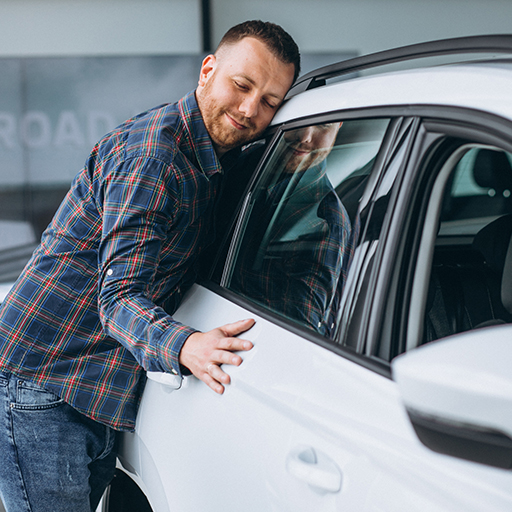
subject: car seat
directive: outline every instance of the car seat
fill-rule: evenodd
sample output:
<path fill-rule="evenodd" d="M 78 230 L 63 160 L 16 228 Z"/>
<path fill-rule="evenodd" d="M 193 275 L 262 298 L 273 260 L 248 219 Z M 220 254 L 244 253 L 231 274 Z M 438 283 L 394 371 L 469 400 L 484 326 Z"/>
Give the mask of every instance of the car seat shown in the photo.
<path fill-rule="evenodd" d="M 427 304 L 427 312 L 425 318 L 424 343 L 460 332 L 496 324 L 512 322 L 512 213 L 500 217 L 481 229 L 475 237 L 472 246 L 472 256 L 463 262 L 455 262 L 443 263 L 433 266 Z"/>

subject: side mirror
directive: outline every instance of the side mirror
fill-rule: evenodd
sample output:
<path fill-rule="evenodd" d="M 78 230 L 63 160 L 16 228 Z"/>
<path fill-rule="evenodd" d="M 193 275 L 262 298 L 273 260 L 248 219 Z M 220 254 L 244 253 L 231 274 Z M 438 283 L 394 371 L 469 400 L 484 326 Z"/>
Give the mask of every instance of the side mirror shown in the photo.
<path fill-rule="evenodd" d="M 512 324 L 496 327 L 478 329 L 428 344 L 399 356 L 392 363 L 392 373 L 412 424 L 421 442 L 434 451 L 444 454 L 501 468 L 512 469 Z"/>

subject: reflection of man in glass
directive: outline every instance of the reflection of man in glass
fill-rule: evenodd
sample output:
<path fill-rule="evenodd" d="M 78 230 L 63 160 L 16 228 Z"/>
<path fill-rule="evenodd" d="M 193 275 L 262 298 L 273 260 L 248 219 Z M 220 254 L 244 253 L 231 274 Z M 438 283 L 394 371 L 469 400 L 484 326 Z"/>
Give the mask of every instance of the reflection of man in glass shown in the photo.
<path fill-rule="evenodd" d="M 289 318 L 296 319 L 326 335 L 332 332 L 335 313 L 334 308 L 345 279 L 346 260 L 351 254 L 350 243 L 351 225 L 346 211 L 326 175 L 326 158 L 333 148 L 341 123 L 327 123 L 289 131 L 284 135 L 281 148 L 272 167 L 270 181 L 259 189 L 243 244 L 240 263 L 234 274 L 236 285 L 244 294 Z"/>
<path fill-rule="evenodd" d="M 331 151 L 342 123 L 327 123 L 325 124 L 309 126 L 287 132 L 284 136 L 287 146 L 283 154 L 283 160 L 286 160 L 285 168 L 287 172 L 299 172 L 307 169 L 324 161 Z"/>

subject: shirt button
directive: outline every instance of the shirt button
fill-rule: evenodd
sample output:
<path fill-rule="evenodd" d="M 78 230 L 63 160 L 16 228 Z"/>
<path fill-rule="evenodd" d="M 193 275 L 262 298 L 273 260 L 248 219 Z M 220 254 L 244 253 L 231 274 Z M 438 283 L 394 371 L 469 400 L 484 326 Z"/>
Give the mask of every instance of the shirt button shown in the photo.
<path fill-rule="evenodd" d="M 114 274 L 112 273 L 114 273 L 112 269 L 108 269 L 107 271 L 107 275 L 110 276 Z"/>

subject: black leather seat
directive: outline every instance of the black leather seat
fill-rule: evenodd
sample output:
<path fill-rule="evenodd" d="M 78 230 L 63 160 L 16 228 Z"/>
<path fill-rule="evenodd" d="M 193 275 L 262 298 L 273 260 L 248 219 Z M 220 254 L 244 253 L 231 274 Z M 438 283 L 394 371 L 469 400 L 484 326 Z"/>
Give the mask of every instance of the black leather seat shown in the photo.
<path fill-rule="evenodd" d="M 482 229 L 476 236 L 472 246 L 483 255 L 487 268 L 487 285 L 493 309 L 492 316 L 489 320 L 502 320 L 506 322 L 512 321 L 512 213 L 500 217 Z"/>
<path fill-rule="evenodd" d="M 445 199 L 444 212 L 445 220 L 460 220 L 481 217 L 501 216 L 512 212 L 512 166 L 506 152 L 490 149 L 478 149 L 471 170 L 473 181 L 482 189 L 479 193 L 448 195 Z"/>
<path fill-rule="evenodd" d="M 433 267 L 425 320 L 424 343 L 460 332 L 495 324 L 512 322 L 512 214 L 500 217 L 480 230 L 474 239 L 472 247 L 475 254 L 481 256 L 472 258 L 470 262 L 462 263 L 444 263 Z"/>

